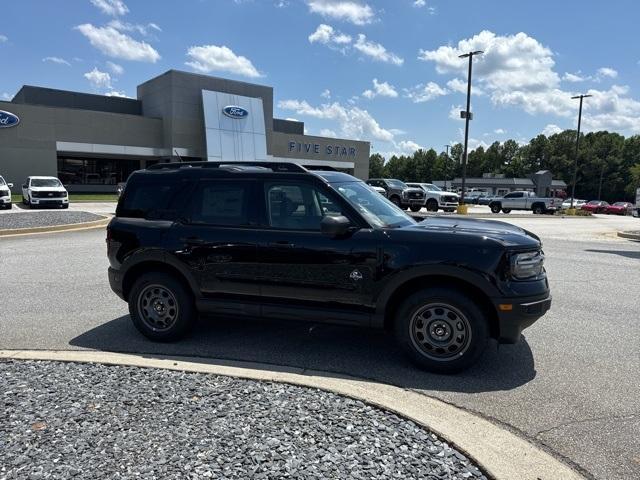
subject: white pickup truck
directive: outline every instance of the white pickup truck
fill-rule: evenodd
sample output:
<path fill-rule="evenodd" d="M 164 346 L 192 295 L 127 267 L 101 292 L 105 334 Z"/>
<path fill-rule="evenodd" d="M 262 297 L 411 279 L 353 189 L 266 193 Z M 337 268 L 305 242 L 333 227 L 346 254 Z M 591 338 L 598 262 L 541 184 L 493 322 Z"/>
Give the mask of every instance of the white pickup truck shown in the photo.
<path fill-rule="evenodd" d="M 522 191 L 515 191 L 507 194 L 503 197 L 494 200 L 488 205 L 493 213 L 500 213 L 498 212 L 508 213 L 514 210 L 530 210 L 537 214 L 542 214 L 555 211 L 561 207 L 562 203 L 562 198 L 551 198 L 537 197 L 534 192 Z"/>

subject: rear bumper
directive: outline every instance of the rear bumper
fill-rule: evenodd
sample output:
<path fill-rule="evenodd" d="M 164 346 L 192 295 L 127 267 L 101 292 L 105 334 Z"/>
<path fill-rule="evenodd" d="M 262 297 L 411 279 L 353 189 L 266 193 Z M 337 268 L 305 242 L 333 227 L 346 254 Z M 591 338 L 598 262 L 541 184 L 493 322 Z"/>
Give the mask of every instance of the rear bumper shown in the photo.
<path fill-rule="evenodd" d="M 109 283 L 112 291 L 118 295 L 121 299 L 127 301 L 123 293 L 122 276 L 119 271 L 109 267 L 108 272 Z"/>
<path fill-rule="evenodd" d="M 498 340 L 501 343 L 515 343 L 519 340 L 522 330 L 530 326 L 550 309 L 552 298 L 548 293 L 542 296 L 519 298 L 509 298 L 493 299 L 498 316 L 498 325 L 499 329 Z M 511 305 L 511 310 L 501 310 L 500 305 Z"/>

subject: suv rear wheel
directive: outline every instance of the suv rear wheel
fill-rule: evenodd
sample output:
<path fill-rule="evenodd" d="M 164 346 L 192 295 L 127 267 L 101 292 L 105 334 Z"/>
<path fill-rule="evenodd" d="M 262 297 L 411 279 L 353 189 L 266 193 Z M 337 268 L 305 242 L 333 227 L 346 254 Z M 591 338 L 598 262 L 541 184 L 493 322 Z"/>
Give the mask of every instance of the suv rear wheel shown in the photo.
<path fill-rule="evenodd" d="M 495 203 L 490 205 L 491 212 L 496 214 L 501 212 L 501 204 L 497 203 Z"/>
<path fill-rule="evenodd" d="M 142 334 L 154 341 L 174 341 L 180 339 L 194 324 L 196 313 L 192 297 L 183 285 L 171 275 L 164 273 L 159 272 L 144 274 L 136 280 L 129 295 L 129 307 L 130 315 L 135 326 Z"/>
<path fill-rule="evenodd" d="M 390 201 L 396 205 L 396 206 L 400 207 L 401 205 L 401 201 L 399 197 L 397 196 L 392 196 L 391 198 L 390 196 Z"/>
<path fill-rule="evenodd" d="M 438 210 L 438 203 L 437 201 L 433 199 L 429 199 L 427 202 L 426 206 L 427 210 L 433 212 L 437 212 Z"/>
<path fill-rule="evenodd" d="M 466 296 L 451 289 L 441 288 L 429 288 L 417 292 L 408 297 L 398 309 L 394 324 L 396 339 L 412 360 L 424 369 L 437 373 L 454 373 L 466 369 L 476 362 L 485 349 L 489 335 L 488 322 L 485 314 L 477 305 Z"/>
<path fill-rule="evenodd" d="M 418 205 L 411 205 L 410 208 L 411 211 L 414 212 L 419 212 L 421 210 L 422 206 Z"/>

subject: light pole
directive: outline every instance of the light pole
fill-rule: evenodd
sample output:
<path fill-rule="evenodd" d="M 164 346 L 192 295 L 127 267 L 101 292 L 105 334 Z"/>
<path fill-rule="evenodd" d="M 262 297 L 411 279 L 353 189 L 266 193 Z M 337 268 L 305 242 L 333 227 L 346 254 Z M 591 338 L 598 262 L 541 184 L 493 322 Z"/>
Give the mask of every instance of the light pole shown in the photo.
<path fill-rule="evenodd" d="M 451 145 L 447 144 L 445 145 L 446 151 L 445 165 L 444 172 L 445 177 L 444 182 L 444 188 L 446 192 L 447 190 L 447 182 L 448 170 L 449 152 L 450 146 Z"/>
<path fill-rule="evenodd" d="M 579 110 L 577 131 L 576 144 L 574 163 L 574 170 L 573 175 L 572 188 L 571 201 L 570 208 L 573 209 L 575 197 L 575 190 L 577 178 L 577 170 L 579 147 L 580 133 L 583 102 L 583 99 L 593 96 L 589 94 L 581 94 L 570 98 L 575 99 L 579 99 Z"/>
<path fill-rule="evenodd" d="M 461 113 L 461 117 L 465 119 L 465 136 L 464 140 L 463 163 L 462 168 L 461 197 L 460 204 L 464 206 L 465 194 L 466 170 L 467 165 L 468 147 L 469 121 L 473 118 L 470 109 L 471 86 L 472 70 L 472 63 L 474 55 L 478 55 L 485 52 L 477 50 L 479 51 L 473 51 L 465 54 L 459 55 L 459 58 L 469 58 L 468 67 L 468 76 L 467 95 L 466 110 Z"/>

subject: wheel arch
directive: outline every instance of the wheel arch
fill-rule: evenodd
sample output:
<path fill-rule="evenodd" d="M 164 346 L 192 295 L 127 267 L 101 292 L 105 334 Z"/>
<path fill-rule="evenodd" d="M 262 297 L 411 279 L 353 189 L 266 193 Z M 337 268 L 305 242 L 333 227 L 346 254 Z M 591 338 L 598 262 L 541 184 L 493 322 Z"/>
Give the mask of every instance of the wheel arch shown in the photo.
<path fill-rule="evenodd" d="M 192 296 L 194 293 L 194 282 L 177 267 L 168 263 L 157 260 L 144 260 L 128 268 L 123 277 L 122 285 L 123 287 L 123 297 L 128 302 L 130 292 L 135 282 L 141 275 L 152 272 L 166 273 L 177 279 L 187 290 Z"/>
<path fill-rule="evenodd" d="M 396 286 L 386 298 L 382 299 L 383 305 L 376 314 L 373 322 L 381 323 L 385 330 L 391 330 L 394 320 L 394 315 L 402 301 L 417 291 L 427 288 L 450 288 L 463 293 L 478 304 L 485 313 L 489 321 L 490 337 L 499 338 L 499 331 L 498 314 L 490 299 L 490 293 L 486 290 L 479 287 L 471 280 L 448 274 L 435 273 L 421 275 L 410 278 Z"/>

